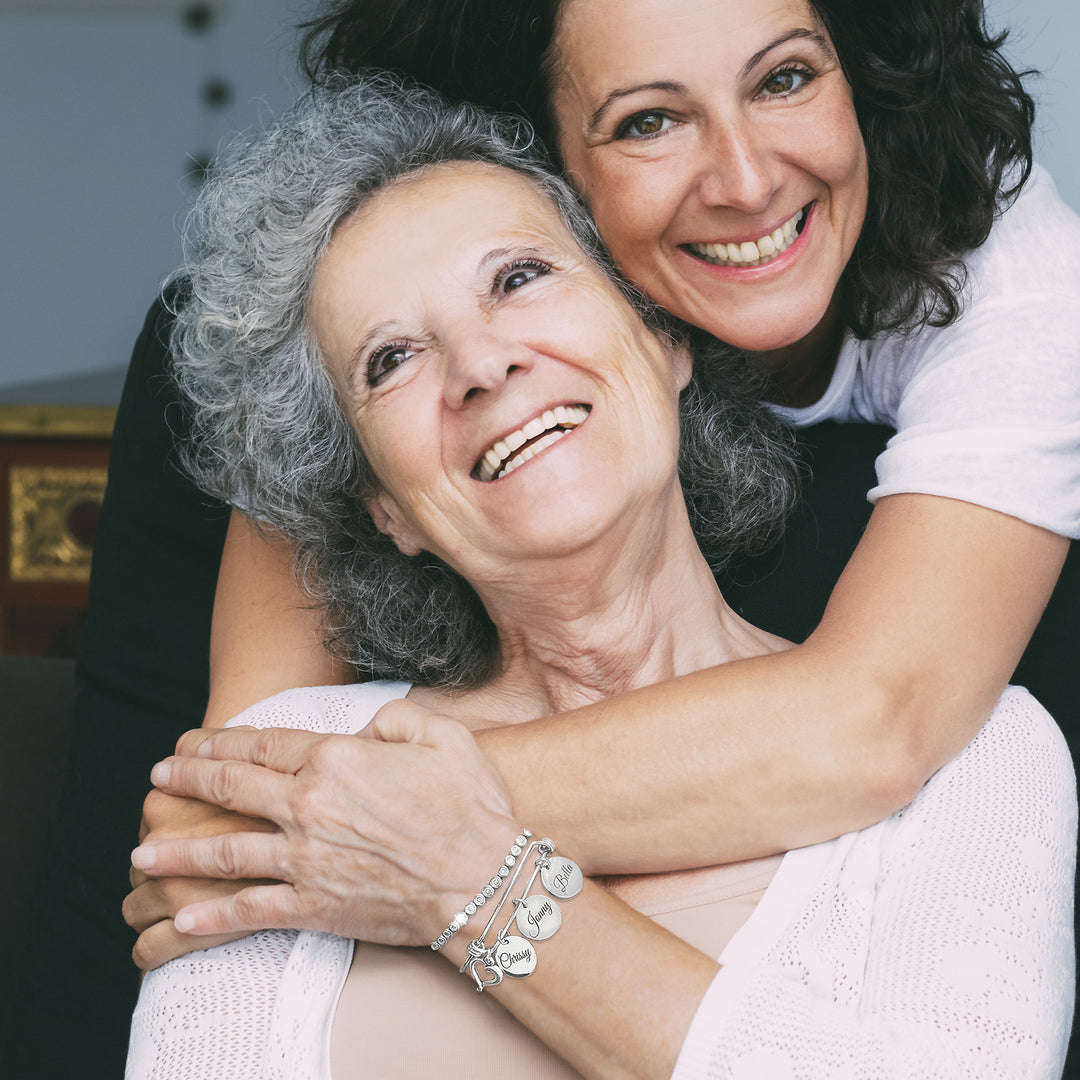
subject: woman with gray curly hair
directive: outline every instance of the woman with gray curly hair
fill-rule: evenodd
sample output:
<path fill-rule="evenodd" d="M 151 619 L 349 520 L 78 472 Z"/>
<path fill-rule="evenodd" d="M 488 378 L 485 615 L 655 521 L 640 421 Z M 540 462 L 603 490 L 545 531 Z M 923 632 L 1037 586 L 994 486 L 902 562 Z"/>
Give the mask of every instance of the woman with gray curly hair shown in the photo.
<path fill-rule="evenodd" d="M 740 545 L 766 543 L 795 493 L 788 440 L 733 364 L 690 355 L 683 337 L 616 283 L 574 198 L 521 150 L 519 131 L 416 90 L 377 80 L 316 94 L 266 135 L 236 149 L 202 196 L 201 239 L 176 339 L 178 377 L 196 413 L 189 464 L 202 483 L 286 535 L 306 585 L 327 607 L 341 653 L 383 682 L 290 691 L 249 708 L 237 721 L 268 730 L 217 733 L 198 756 L 172 758 L 155 769 L 155 784 L 274 821 L 259 847 L 260 869 L 291 914 L 282 927 L 174 960 L 147 976 L 133 1024 L 129 1077 L 561 1076 L 976 1075 L 1052 1074 L 1065 1052 L 1071 923 L 1068 910 L 1075 803 L 1065 745 L 1049 717 L 1025 691 L 1009 691 L 975 742 L 897 816 L 834 841 L 749 863 L 681 870 L 666 850 L 642 851 L 643 874 L 589 881 L 554 842 L 517 822 L 504 784 L 472 739 L 483 725 L 512 725 L 731 660 L 782 651 L 785 643 L 739 619 L 719 595 L 712 569 Z M 132 860 L 153 874 L 190 871 L 201 846 L 157 842 Z M 334 912 L 304 906 L 324 890 L 329 862 L 347 863 L 351 881 Z M 570 761 L 552 789 L 585 781 Z M 234 799 L 238 768 L 258 780 Z M 627 784 L 651 782 L 647 763 Z"/>

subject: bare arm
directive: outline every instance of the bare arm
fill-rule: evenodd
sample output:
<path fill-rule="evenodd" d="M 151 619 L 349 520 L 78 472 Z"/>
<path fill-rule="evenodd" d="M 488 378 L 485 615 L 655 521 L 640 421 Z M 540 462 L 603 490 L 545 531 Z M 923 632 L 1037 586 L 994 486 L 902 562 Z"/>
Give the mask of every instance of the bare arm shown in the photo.
<path fill-rule="evenodd" d="M 869 825 L 908 803 L 930 775 L 959 751 L 979 729 L 1010 677 L 1045 607 L 1067 552 L 1069 540 L 1006 515 L 956 500 L 917 495 L 897 495 L 882 499 L 832 595 L 822 623 L 806 642 L 786 652 L 724 665 L 572 713 L 480 734 L 481 746 L 505 777 L 518 817 L 567 840 L 591 872 L 634 872 L 736 860 L 800 846 Z"/>
<path fill-rule="evenodd" d="M 1004 514 L 952 499 L 897 494 L 881 501 L 833 593 L 821 624 L 806 642 L 785 652 L 724 665 L 565 715 L 481 733 L 481 745 L 506 780 L 518 818 L 566 839 L 591 872 L 635 872 L 731 861 L 801 846 L 870 824 L 908 803 L 930 775 L 968 743 L 996 702 L 1042 614 L 1067 552 L 1069 540 Z M 315 646 L 316 616 L 302 607 L 284 548 L 273 548 L 234 514 L 215 609 L 212 725 L 255 700 L 289 686 L 344 681 L 344 672 Z"/>
<path fill-rule="evenodd" d="M 242 513 L 232 511 L 215 596 L 210 659 L 210 699 L 203 727 L 218 727 L 256 701 L 291 687 L 340 684 L 354 681 L 354 675 L 347 666 L 329 656 L 322 647 L 322 626 L 320 613 L 296 583 L 293 573 L 290 548 L 259 531 Z"/>
<path fill-rule="evenodd" d="M 203 727 L 219 728 L 246 707 L 281 690 L 299 686 L 342 684 L 353 681 L 353 672 L 323 650 L 321 615 L 294 581 L 290 548 L 256 529 L 243 514 L 232 511 L 216 589 L 210 648 L 210 697 Z M 229 895 L 254 882 L 252 878 L 226 882 L 176 877 L 150 879 L 134 866 L 130 873 L 132 891 L 124 901 L 123 917 L 140 935 L 132 953 L 136 965 L 147 970 L 186 952 L 240 936 L 235 933 L 195 942 L 175 930 L 171 917 L 186 903 L 212 895 Z M 264 831 L 274 828 L 266 821 L 228 812 L 200 800 L 167 795 L 154 790 L 145 799 L 139 841 L 182 836 L 212 837 L 226 831 Z"/>
<path fill-rule="evenodd" d="M 503 777 L 513 799 L 514 817 L 564 841 L 591 874 L 654 871 L 733 861 L 805 845 L 875 823 L 911 800 L 929 776 L 959 751 L 979 729 L 1014 669 L 1049 597 L 1067 551 L 1068 540 L 1006 515 L 955 500 L 905 494 L 882 499 L 835 590 L 820 627 L 805 643 L 783 653 L 732 663 L 569 714 L 481 733 L 480 744 Z M 252 701 L 282 687 L 270 640 L 288 639 L 258 622 L 266 610 L 258 605 L 244 609 L 256 624 L 240 633 L 241 619 L 230 624 L 243 641 L 244 676 L 230 685 L 256 687 L 265 668 L 265 690 L 246 691 Z M 128 905 L 129 921 L 140 930 L 194 898 L 175 881 L 175 903 L 144 888 L 142 907 Z M 140 941 L 139 965 L 153 966 L 192 947 L 168 923 L 152 931 L 160 942 Z M 243 573 L 287 568 L 279 550 L 273 558 L 246 559 Z M 247 878 L 267 874 L 263 867 L 245 871 L 243 846 L 229 858 Z M 317 668 L 317 651 L 292 652 Z M 244 543 L 263 544 L 256 534 Z"/>

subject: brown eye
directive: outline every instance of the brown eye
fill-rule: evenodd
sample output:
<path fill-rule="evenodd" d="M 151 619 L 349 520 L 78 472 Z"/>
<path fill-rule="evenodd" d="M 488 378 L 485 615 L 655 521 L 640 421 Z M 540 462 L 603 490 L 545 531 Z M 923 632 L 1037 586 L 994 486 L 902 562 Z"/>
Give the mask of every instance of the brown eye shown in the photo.
<path fill-rule="evenodd" d="M 413 355 L 413 351 L 403 346 L 390 346 L 377 351 L 371 358 L 368 368 L 368 381 L 371 386 L 377 385 L 395 370 L 403 364 Z"/>
<path fill-rule="evenodd" d="M 788 69 L 775 72 L 768 76 L 762 85 L 762 90 L 766 95 L 779 96 L 789 94 L 799 89 L 809 81 L 807 75 L 795 69 Z"/>
<path fill-rule="evenodd" d="M 632 118 L 627 128 L 631 134 L 642 136 L 648 136 L 656 134 L 664 130 L 668 118 L 659 113 L 642 113 Z"/>

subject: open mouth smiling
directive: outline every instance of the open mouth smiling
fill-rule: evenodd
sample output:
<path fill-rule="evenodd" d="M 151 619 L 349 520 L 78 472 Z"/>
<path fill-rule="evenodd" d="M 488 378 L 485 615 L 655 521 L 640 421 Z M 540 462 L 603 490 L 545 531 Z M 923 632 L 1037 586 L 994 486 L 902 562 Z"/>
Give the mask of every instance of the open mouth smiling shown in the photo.
<path fill-rule="evenodd" d="M 739 243 L 692 243 L 684 245 L 685 249 L 700 259 L 714 265 L 750 268 L 765 265 L 782 255 L 794 242 L 802 230 L 812 204 L 807 204 L 774 231 L 754 241 L 746 241 Z"/>
<path fill-rule="evenodd" d="M 471 475 L 475 478 L 487 482 L 502 478 L 561 439 L 584 422 L 591 411 L 591 406 L 586 404 L 575 404 L 556 407 L 545 411 L 531 420 L 522 427 L 504 436 L 485 451 L 474 467 Z"/>

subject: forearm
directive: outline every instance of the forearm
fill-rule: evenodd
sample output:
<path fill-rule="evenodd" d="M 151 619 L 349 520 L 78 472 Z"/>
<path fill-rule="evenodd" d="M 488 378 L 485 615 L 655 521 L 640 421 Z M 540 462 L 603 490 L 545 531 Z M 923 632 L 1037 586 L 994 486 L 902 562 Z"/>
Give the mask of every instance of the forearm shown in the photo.
<path fill-rule="evenodd" d="M 210 648 L 210 698 L 203 727 L 220 727 L 251 704 L 286 689 L 300 686 L 333 685 L 355 681 L 355 673 L 325 651 L 322 612 L 298 585 L 293 574 L 291 549 L 268 534 L 259 531 L 243 514 L 232 511 L 216 590 Z"/>
<path fill-rule="evenodd" d="M 930 775 L 959 751 L 978 730 L 1001 693 L 1045 605 L 1067 551 L 1067 540 L 981 507 L 925 496 L 891 497 L 878 505 L 862 542 L 835 589 L 822 624 L 805 643 L 785 652 L 731 663 L 565 715 L 481 733 L 479 741 L 508 784 L 517 816 L 569 841 L 590 872 L 636 872 L 731 861 L 797 847 L 869 825 L 908 803 Z"/>
<path fill-rule="evenodd" d="M 488 989 L 503 1006 L 584 1076 L 611 1080 L 668 1080 L 698 1005 L 719 967 L 716 962 L 588 881 L 580 895 L 561 903 L 562 924 L 555 936 L 534 943 L 537 959 L 536 972 L 523 979 L 505 978 L 499 986 Z M 449 941 L 443 951 L 455 967 L 465 963 L 469 927 Z M 461 993 L 472 992 L 471 980 L 462 975 Z"/>

